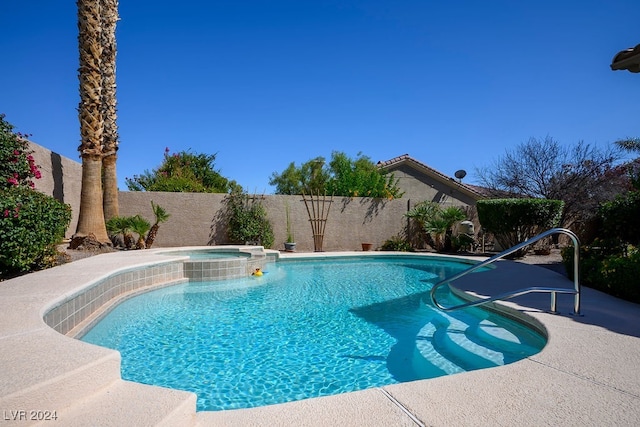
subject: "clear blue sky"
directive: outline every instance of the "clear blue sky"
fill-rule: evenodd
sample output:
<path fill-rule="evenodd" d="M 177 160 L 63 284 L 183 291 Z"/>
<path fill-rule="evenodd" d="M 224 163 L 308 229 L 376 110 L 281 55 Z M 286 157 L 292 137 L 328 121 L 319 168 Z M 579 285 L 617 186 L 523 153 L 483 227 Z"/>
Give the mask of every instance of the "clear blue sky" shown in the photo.
<path fill-rule="evenodd" d="M 123 179 L 160 165 L 165 147 L 217 155 L 216 166 L 225 177 L 235 179 L 250 192 L 273 192 L 267 181 L 274 170 L 280 172 L 292 161 L 299 163 L 340 150 L 353 157 L 360 151 L 375 161 L 386 160 L 405 153 L 451 176 L 458 169 L 468 170 L 467 182 L 474 183 L 474 168 L 488 165 L 506 149 L 534 137 L 550 136 L 566 145 L 581 141 L 604 146 L 620 138 L 640 136 L 640 75 L 608 68 L 616 52 L 640 43 L 639 0 L 503 0 L 499 1 L 363 0 L 120 0 L 117 70 L 120 140 L 118 171 L 121 189 L 126 189 Z M 76 3 L 71 0 L 3 0 L 0 9 L 0 110 L 19 131 L 32 134 L 33 141 L 74 160 L 79 147 Z"/>

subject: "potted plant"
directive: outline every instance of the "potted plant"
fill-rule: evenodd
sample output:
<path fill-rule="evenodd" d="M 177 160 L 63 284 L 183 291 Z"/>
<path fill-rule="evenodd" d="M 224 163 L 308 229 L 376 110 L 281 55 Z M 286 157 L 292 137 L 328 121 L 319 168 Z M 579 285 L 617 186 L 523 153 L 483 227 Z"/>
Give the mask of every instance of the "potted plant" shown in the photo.
<path fill-rule="evenodd" d="M 287 235 L 285 243 L 285 250 L 288 252 L 294 252 L 296 245 L 290 217 L 290 208 L 288 204 L 285 205 L 286 221 L 286 231 Z"/>

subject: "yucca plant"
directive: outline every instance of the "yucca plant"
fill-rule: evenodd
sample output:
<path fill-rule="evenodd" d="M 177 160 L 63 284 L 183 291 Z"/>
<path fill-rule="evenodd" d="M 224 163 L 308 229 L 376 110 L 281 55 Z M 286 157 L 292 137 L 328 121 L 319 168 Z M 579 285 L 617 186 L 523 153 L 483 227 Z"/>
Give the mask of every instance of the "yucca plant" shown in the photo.
<path fill-rule="evenodd" d="M 169 219 L 170 215 L 167 213 L 165 209 L 151 201 L 153 211 L 155 218 L 155 222 L 152 226 L 146 238 L 145 243 L 147 249 L 151 248 L 156 238 L 160 223 L 165 222 Z"/>

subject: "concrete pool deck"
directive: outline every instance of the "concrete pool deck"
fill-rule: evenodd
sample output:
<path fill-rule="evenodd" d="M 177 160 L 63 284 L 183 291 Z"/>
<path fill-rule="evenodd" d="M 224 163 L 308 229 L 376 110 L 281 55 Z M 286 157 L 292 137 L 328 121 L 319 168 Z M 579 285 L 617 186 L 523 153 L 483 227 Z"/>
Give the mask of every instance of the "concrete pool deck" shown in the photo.
<path fill-rule="evenodd" d="M 84 343 L 57 332 L 43 321 L 50 309 L 117 271 L 125 272 L 144 285 L 175 282 L 175 277 L 154 267 L 159 262 L 180 262 L 181 257 L 159 256 L 156 250 L 103 254 L 0 283 L 0 425 L 93 425 L 240 426 L 244 425 L 311 426 L 344 425 L 371 426 L 592 425 L 640 426 L 640 305 L 626 302 L 588 288 L 583 288 L 581 317 L 572 316 L 573 297 L 558 295 L 559 315 L 548 314 L 549 298 L 548 294 L 533 294 L 500 304 L 513 313 L 529 316 L 547 331 L 548 343 L 540 353 L 510 365 L 338 395 L 250 409 L 214 412 L 195 412 L 195 394 L 123 381 L 120 377 L 120 357 L 118 352 Z M 545 268 L 501 260 L 493 270 L 469 275 L 455 282 L 455 286 L 479 295 L 490 295 L 529 286 L 555 286 L 571 288 L 573 284 L 563 276 Z M 143 268 L 150 272 L 147 276 L 135 273 Z M 54 414 L 57 420 L 41 420 Z"/>

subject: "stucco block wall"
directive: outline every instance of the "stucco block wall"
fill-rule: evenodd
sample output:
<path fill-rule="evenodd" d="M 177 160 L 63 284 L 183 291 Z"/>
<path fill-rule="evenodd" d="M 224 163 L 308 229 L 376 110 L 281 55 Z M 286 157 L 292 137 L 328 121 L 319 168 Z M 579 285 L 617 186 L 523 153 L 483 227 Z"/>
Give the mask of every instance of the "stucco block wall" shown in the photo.
<path fill-rule="evenodd" d="M 119 196 L 120 214 L 126 216 L 139 214 L 153 222 L 151 201 L 163 207 L 171 216 L 169 220 L 161 225 L 154 247 L 165 247 L 224 244 L 228 243 L 223 216 L 225 194 L 138 192 L 121 192 Z M 325 231 L 323 250 L 328 251 L 353 250 L 361 250 L 361 243 L 372 243 L 375 249 L 386 240 L 405 231 L 406 225 L 407 200 L 401 199 L 391 201 L 365 198 L 334 198 L 332 203 L 325 202 L 325 211 L 329 210 Z M 301 196 L 267 195 L 256 195 L 261 199 L 273 228 L 275 236 L 274 249 L 283 249 L 286 238 L 286 206 L 289 205 L 292 227 L 297 245 L 296 251 L 314 251 L 312 231 L 306 206 Z"/>
<path fill-rule="evenodd" d="M 30 141 L 29 145 L 33 153 L 34 159 L 42 174 L 42 178 L 35 181 L 35 189 L 46 194 L 52 196 L 58 200 L 71 206 L 72 210 L 72 216 L 71 221 L 66 233 L 65 237 L 70 238 L 76 230 L 80 203 L 82 168 L 81 163 L 71 159 L 64 157 L 45 148 Z"/>
<path fill-rule="evenodd" d="M 427 200 L 448 205 L 459 206 L 463 207 L 468 206 L 474 206 L 476 202 L 475 199 L 457 190 L 450 185 L 447 185 L 424 174 L 406 165 L 402 165 L 389 170 L 398 181 L 398 186 L 405 192 L 402 198 L 418 201 L 422 201 Z"/>
<path fill-rule="evenodd" d="M 460 206 L 475 205 L 475 200 L 463 193 L 423 174 L 408 166 L 402 165 L 392 170 L 405 194 L 401 199 L 394 200 L 335 197 L 331 203 L 325 201 L 324 210 L 330 210 L 325 230 L 323 251 L 361 250 L 361 243 L 372 243 L 374 248 L 379 248 L 388 238 L 407 233 L 407 221 L 404 214 L 418 202 L 429 200 Z M 161 224 L 155 247 L 166 247 L 224 244 L 228 242 L 223 215 L 225 194 L 142 192 L 119 192 L 120 216 L 130 216 L 139 214 L 153 222 L 152 201 L 166 209 L 171 216 L 168 222 Z M 80 162 L 67 158 L 31 142 L 34 157 L 42 172 L 42 178 L 36 181 L 36 189 L 70 205 L 72 209 L 72 219 L 66 233 L 68 239 L 76 232 L 80 202 L 82 167 Z M 308 213 L 302 196 L 258 195 L 264 205 L 275 234 L 274 249 L 283 249 L 286 238 L 286 206 L 288 205 L 298 251 L 314 251 L 313 237 Z"/>

